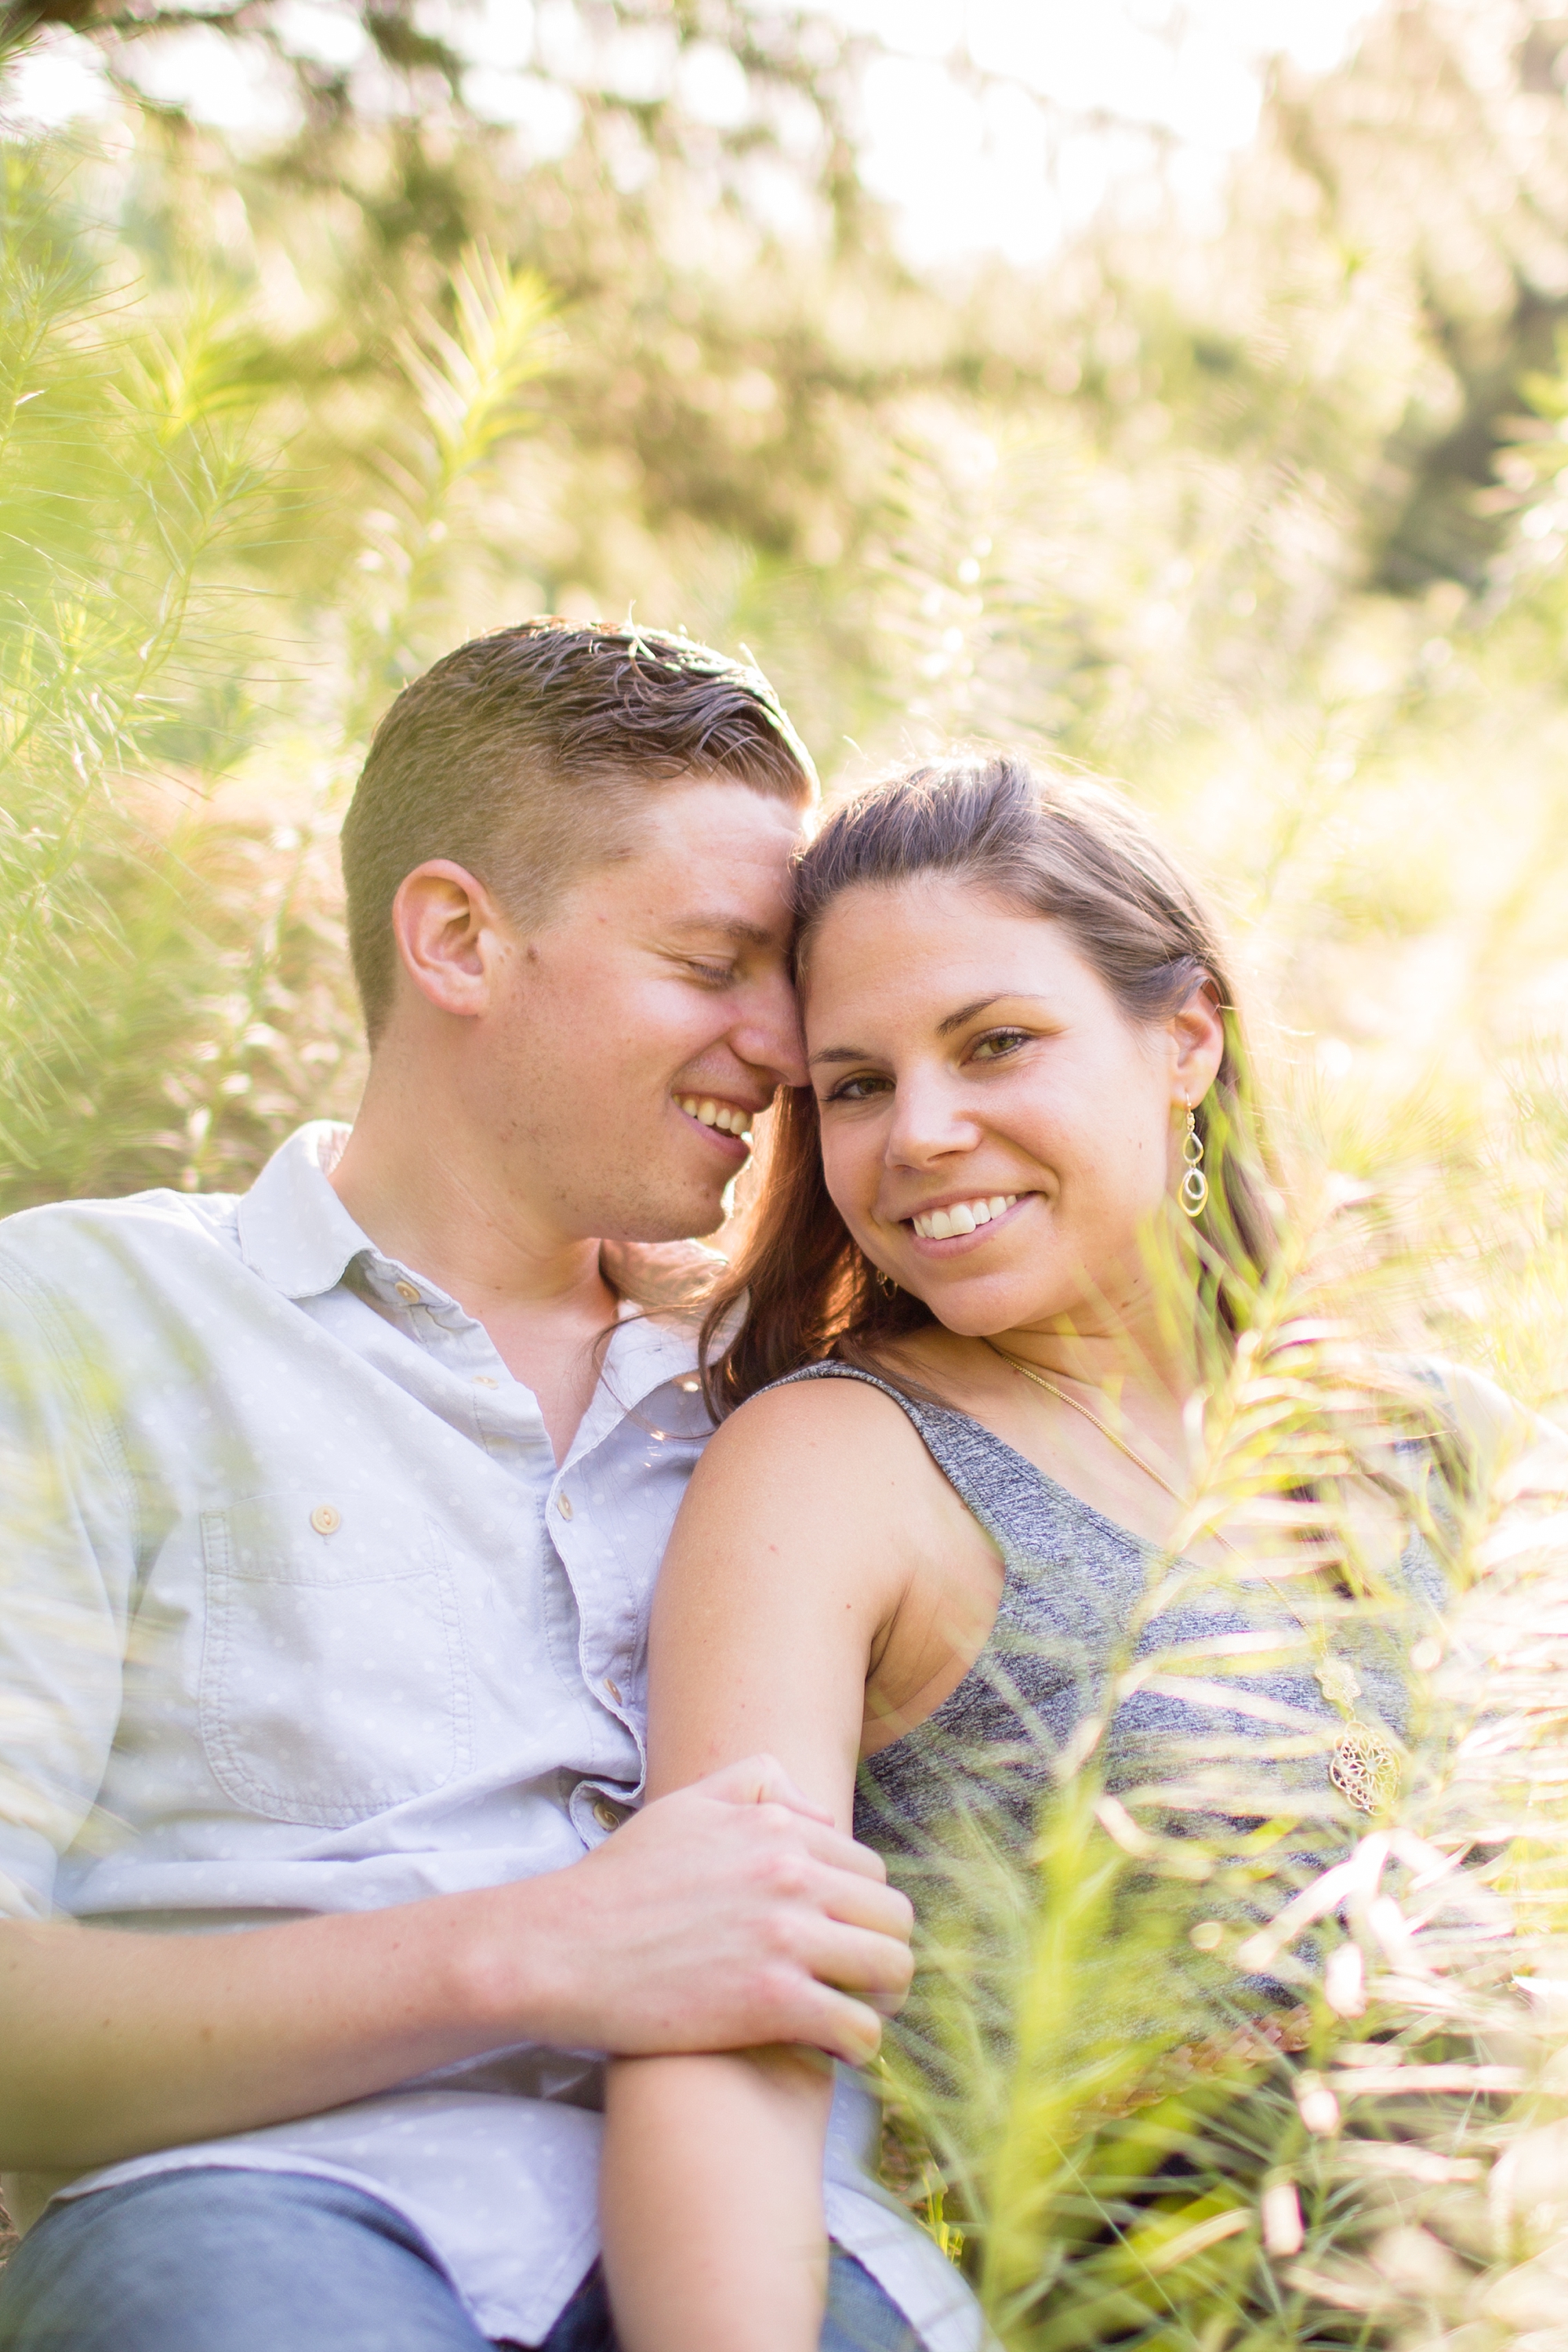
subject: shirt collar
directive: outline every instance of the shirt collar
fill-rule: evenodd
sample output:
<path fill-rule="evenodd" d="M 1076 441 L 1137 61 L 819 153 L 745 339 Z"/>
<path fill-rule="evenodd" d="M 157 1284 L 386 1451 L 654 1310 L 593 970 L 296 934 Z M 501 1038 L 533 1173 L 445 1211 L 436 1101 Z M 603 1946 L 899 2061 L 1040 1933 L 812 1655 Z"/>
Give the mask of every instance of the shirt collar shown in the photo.
<path fill-rule="evenodd" d="M 342 1124 L 320 1120 L 300 1129 L 276 1151 L 237 1208 L 240 1251 L 246 1265 L 286 1297 L 296 1301 L 322 1296 L 335 1287 L 354 1258 L 364 1255 L 375 1268 L 399 1273 L 356 1224 L 330 1182 L 327 1171 L 335 1163 L 350 1130 Z M 695 1325 L 684 1320 L 655 1320 L 625 1303 L 607 1347 L 600 1386 L 571 1451 L 574 1459 L 605 1434 L 607 1424 L 639 1405 L 661 1385 L 693 1375 L 697 1360 Z"/>
<path fill-rule="evenodd" d="M 290 1299 L 300 1300 L 323 1295 L 337 1286 L 350 1263 L 363 1252 L 379 1255 L 349 1213 L 329 1181 L 327 1171 L 340 1155 L 350 1129 L 335 1122 L 316 1121 L 300 1128 L 279 1148 L 237 1206 L 240 1255 L 251 1269 Z"/>
<path fill-rule="evenodd" d="M 699 1391 L 697 1333 L 695 1323 L 657 1321 L 626 1302 L 607 1344 L 598 1384 L 562 1465 L 563 1472 L 573 1467 L 626 1420 L 637 1414 L 659 1390 L 678 1383 L 681 1392 L 659 1407 L 660 1435 L 705 1436 L 712 1427 Z"/>
<path fill-rule="evenodd" d="M 658 1387 L 672 1380 L 694 1375 L 698 1361 L 696 1321 L 657 1321 L 627 1304 L 624 1304 L 616 1328 L 605 1352 L 606 1381 L 629 1402 L 639 1402 Z"/>

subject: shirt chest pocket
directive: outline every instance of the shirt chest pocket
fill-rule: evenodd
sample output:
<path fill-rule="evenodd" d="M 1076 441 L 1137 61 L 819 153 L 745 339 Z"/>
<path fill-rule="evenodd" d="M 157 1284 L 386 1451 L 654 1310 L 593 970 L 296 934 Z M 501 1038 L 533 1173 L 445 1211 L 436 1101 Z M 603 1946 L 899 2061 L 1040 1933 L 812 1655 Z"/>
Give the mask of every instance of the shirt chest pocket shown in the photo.
<path fill-rule="evenodd" d="M 324 1487 L 317 1490 L 282 1489 L 249 1497 L 202 1517 L 207 1605 L 200 1684 L 201 1737 L 213 1774 L 227 1794 L 246 1810 L 279 1821 L 325 1827 L 345 1826 L 434 1791 L 468 1769 L 470 1760 L 468 1682 L 453 1577 L 438 1528 L 401 1496 Z"/>

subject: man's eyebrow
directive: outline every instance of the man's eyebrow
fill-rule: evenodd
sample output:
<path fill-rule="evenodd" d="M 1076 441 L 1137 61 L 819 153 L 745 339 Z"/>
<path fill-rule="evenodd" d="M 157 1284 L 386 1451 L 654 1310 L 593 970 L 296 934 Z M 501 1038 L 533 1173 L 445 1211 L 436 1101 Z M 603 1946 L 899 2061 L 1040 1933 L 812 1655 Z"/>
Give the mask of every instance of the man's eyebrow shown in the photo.
<path fill-rule="evenodd" d="M 721 937 L 738 944 L 767 949 L 777 944 L 778 933 L 765 926 L 723 912 L 700 913 L 681 917 L 672 928 L 678 935 L 700 934 L 709 937 Z"/>

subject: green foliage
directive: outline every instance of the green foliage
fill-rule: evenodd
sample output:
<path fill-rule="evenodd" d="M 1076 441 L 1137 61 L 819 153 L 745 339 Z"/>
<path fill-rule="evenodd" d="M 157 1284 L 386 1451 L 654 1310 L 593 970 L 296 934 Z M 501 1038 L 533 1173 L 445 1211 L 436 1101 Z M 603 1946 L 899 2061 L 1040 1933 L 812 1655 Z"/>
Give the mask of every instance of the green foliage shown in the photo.
<path fill-rule="evenodd" d="M 364 518 L 367 542 L 358 564 L 384 583 L 385 597 L 369 605 L 348 644 L 350 687 L 346 724 L 351 740 L 366 738 L 391 696 L 424 667 L 448 614 L 452 589 L 450 549 L 455 524 L 473 536 L 474 509 L 454 510 L 496 448 L 532 422 L 521 404 L 523 390 L 548 370 L 556 352 L 549 331 L 552 303 L 547 289 L 529 272 L 509 268 L 483 247 L 462 254 L 451 275 L 452 329 L 433 317 L 395 339 L 395 357 L 417 405 L 393 445 L 371 453 L 391 511 L 372 509 Z"/>
<path fill-rule="evenodd" d="M 1257 1300 L 1244 1344 L 1205 1396 L 1206 1474 L 1170 1558 L 1157 1560 L 1102 1699 L 1061 1758 L 1026 1853 L 967 1810 L 925 1843 L 913 1870 L 923 1925 L 920 1988 L 889 2055 L 897 2176 L 975 2282 L 1003 2344 L 1027 2352 L 1118 2343 L 1175 2348 L 1449 2341 L 1499 2352 L 1549 2303 L 1561 2216 L 1561 2022 L 1554 1989 L 1566 1915 L 1561 1788 L 1568 1759 L 1555 1679 L 1568 1655 L 1561 1586 L 1561 1503 L 1568 1469 L 1482 1443 L 1439 1503 L 1390 1444 L 1423 1412 L 1344 1339 L 1345 1271 L 1320 1233 Z M 1311 1663 L 1321 1633 L 1340 1651 L 1381 1622 L 1407 1675 L 1407 1732 L 1397 1792 L 1373 1822 L 1341 1805 L 1325 1769 L 1339 1725 L 1313 1734 L 1286 1707 L 1239 1742 L 1213 1720 L 1266 1654 Z M 1415 1625 L 1377 1561 L 1415 1532 L 1447 1559 L 1459 1595 L 1440 1639 Z M 1139 1647 L 1178 1592 L 1201 1585 L 1247 1611 L 1257 1633 Z M 1180 1728 L 1158 1735 L 1113 1789 L 1103 1759 L 1118 1710 L 1152 1685 L 1181 1698 Z M 1176 1555 L 1208 1528 L 1241 1547 L 1205 1571 Z M 1559 2183 L 1532 2210 L 1515 2185 L 1522 2173 Z M 1373 1495 L 1394 1514 L 1379 1538 Z"/>
<path fill-rule="evenodd" d="M 454 13 L 365 0 L 365 64 L 339 69 L 289 49 L 289 17 L 259 0 L 210 15 L 203 35 L 286 60 L 298 114 L 277 138 L 230 141 L 137 95 L 135 74 L 179 9 L 33 0 L 5 28 L 70 24 L 100 44 L 125 104 L 103 132 L 0 141 L 0 1206 L 153 1184 L 239 1185 L 300 1118 L 352 1113 L 361 1051 L 342 944 L 334 835 L 369 730 L 398 685 L 451 643 L 531 611 L 624 612 L 756 652 L 833 783 L 960 736 L 1007 738 L 1121 775 L 1227 901 L 1300 1244 L 1208 1401 L 1208 1515 L 1257 1519 L 1367 1465 L 1331 1331 L 1475 1363 L 1559 1414 L 1568 1401 L 1568 1131 L 1562 908 L 1568 887 L 1568 554 L 1561 285 L 1568 284 L 1568 32 L 1527 3 L 1389 5 L 1339 73 L 1279 77 L 1215 235 L 1102 223 L 1037 274 L 986 264 L 936 286 L 908 268 L 854 173 L 856 43 L 816 9 L 620 0 L 584 11 L 592 68 L 539 73 L 580 124 L 552 157 L 469 105 Z M 1462 1547 L 1487 1587 L 1421 1685 L 1424 1727 L 1397 1813 L 1355 1845 L 1342 1919 L 1269 1954 L 1297 2008 L 1270 2020 L 1241 1947 L 1321 1880 L 1312 1836 L 1201 1754 L 1170 1780 L 1108 1800 L 1091 1744 L 1060 1784 L 1029 1867 L 954 1838 L 953 1895 L 930 1940 L 926 2023 L 946 2073 L 900 2074 L 913 2195 L 977 2277 L 1005 2343 L 1026 2352 L 1118 2342 L 1223 2352 L 1358 2343 L 1488 2352 L 1561 2328 L 1548 2241 L 1566 2227 L 1552 1943 L 1563 1933 L 1560 1550 L 1503 1481 L 1478 1500 Z M 677 68 L 704 47 L 740 61 L 749 96 L 727 129 L 693 114 Z M 1522 2091 L 1369 2090 L 1381 2066 L 1512 2067 Z M 647 37 L 658 74 L 636 85 L 619 41 Z"/>
<path fill-rule="evenodd" d="M 216 551 L 256 530 L 271 486 L 250 460 L 220 339 L 209 315 L 138 335 L 109 307 L 83 245 L 34 158 L 7 154 L 0 253 L 5 427 L 0 448 L 0 713 L 8 787 L 1 847 L 0 1086 L 5 1151 L 36 1179 L 100 1063 L 101 1034 L 131 954 L 120 898 L 157 890 L 158 853 L 143 840 L 132 807 L 134 782 L 177 729 L 201 751 L 214 748 L 207 680 L 191 656 L 199 631 L 211 649 L 236 649 L 236 616 L 224 607 L 212 565 Z"/>
<path fill-rule="evenodd" d="M 536 280 L 475 247 L 453 272 L 453 321 L 416 310 L 393 353 L 404 409 L 369 451 L 382 504 L 365 510 L 337 504 L 303 460 L 273 439 L 280 382 L 274 357 L 240 301 L 198 284 L 151 299 L 116 292 L 113 246 L 68 205 L 55 159 L 18 146 L 8 150 L 0 292 L 6 302 L 0 500 L 0 702 L 8 787 L 0 838 L 0 1136 L 6 1203 L 157 1182 L 244 1181 L 285 1128 L 322 1107 L 348 1107 L 358 1047 L 335 911 L 334 818 L 358 749 L 390 695 L 439 647 L 450 604 L 454 532 L 498 452 L 532 423 L 521 397 L 554 356 L 550 300 Z M 337 603 L 323 621 L 341 650 L 323 678 L 268 578 L 328 516 L 329 557 L 312 556 Z M 291 733 L 310 723 L 316 741 L 283 794 L 258 782 Z"/>

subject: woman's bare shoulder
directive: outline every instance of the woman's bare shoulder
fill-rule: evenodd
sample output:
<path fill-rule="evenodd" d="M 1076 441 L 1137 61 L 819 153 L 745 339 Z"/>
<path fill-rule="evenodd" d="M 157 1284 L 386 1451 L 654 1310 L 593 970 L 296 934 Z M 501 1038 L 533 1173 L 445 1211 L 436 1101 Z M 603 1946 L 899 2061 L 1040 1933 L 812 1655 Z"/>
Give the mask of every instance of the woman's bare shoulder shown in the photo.
<path fill-rule="evenodd" d="M 761 1391 L 728 1417 L 710 1438 L 689 1482 L 661 1570 L 658 1616 L 666 1630 L 690 1612 L 721 1613 L 725 1623 L 775 1624 L 783 1610 L 795 1630 L 848 1607 L 868 1638 L 897 1608 L 911 1577 L 921 1575 L 952 1533 L 940 1498 L 943 1485 L 910 1422 L 892 1399 L 863 1381 L 847 1378 L 807 1381 Z"/>
<path fill-rule="evenodd" d="M 903 1475 L 916 1461 L 928 1465 L 933 1477 L 941 1479 L 918 1432 L 896 1398 L 866 1380 L 847 1374 L 781 1383 L 755 1394 L 727 1418 L 709 1442 L 698 1474 L 709 1485 L 718 1478 L 769 1475 L 808 1465 L 813 1478 L 853 1473 L 862 1484 L 881 1466 Z"/>

